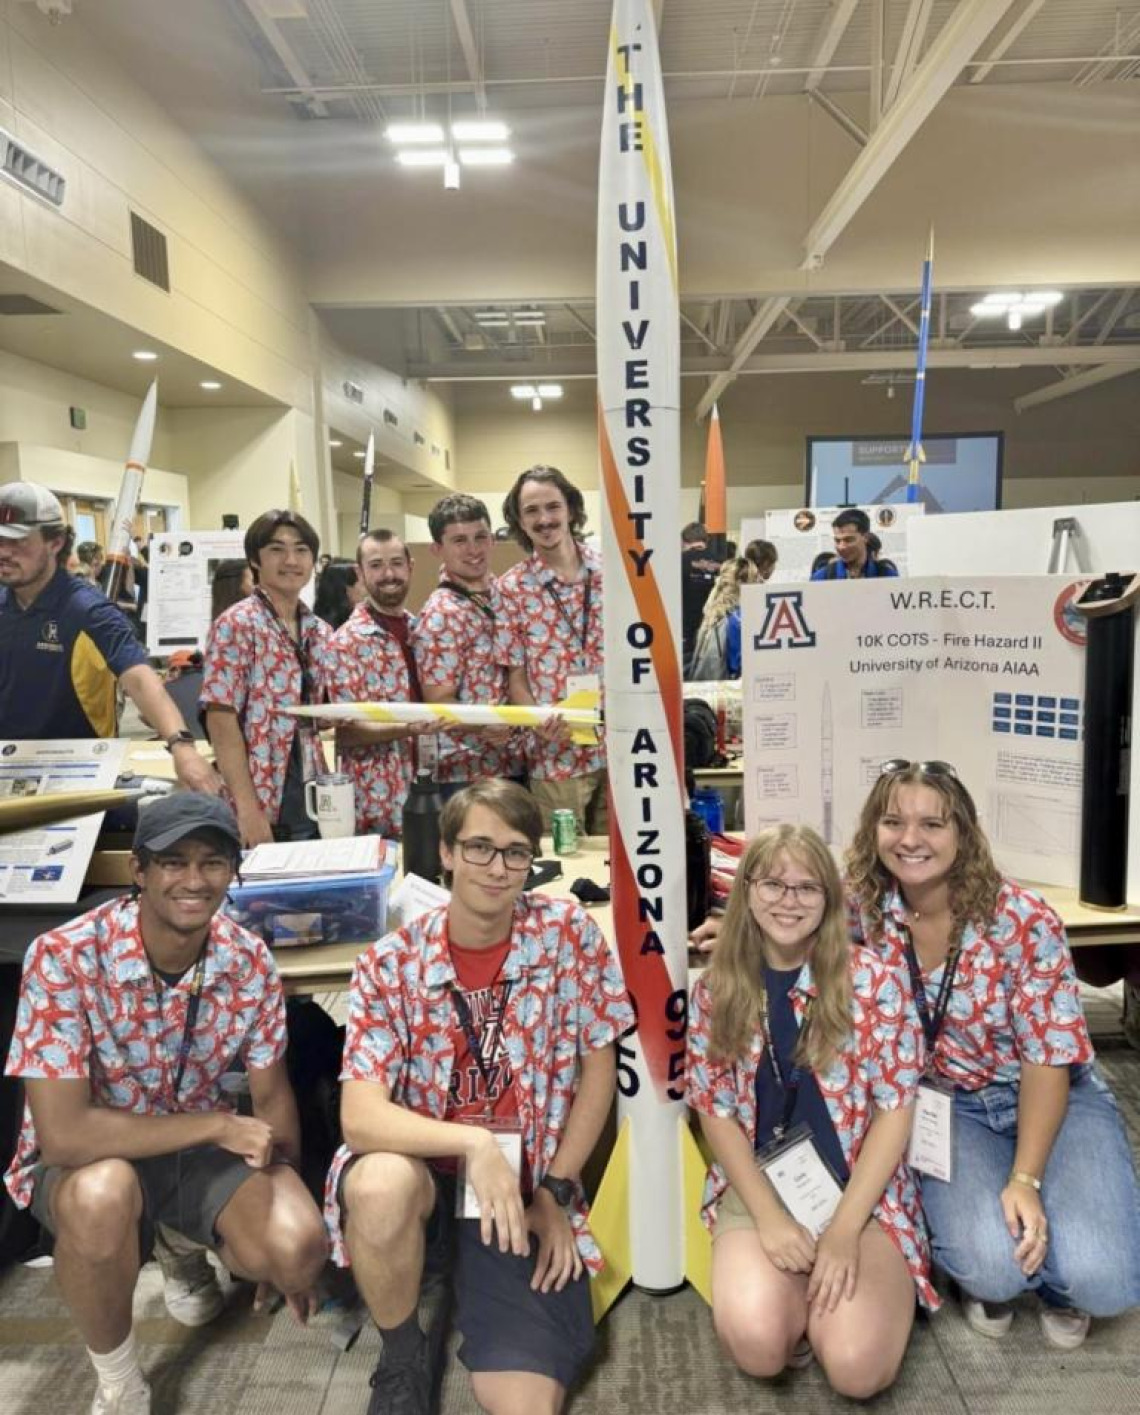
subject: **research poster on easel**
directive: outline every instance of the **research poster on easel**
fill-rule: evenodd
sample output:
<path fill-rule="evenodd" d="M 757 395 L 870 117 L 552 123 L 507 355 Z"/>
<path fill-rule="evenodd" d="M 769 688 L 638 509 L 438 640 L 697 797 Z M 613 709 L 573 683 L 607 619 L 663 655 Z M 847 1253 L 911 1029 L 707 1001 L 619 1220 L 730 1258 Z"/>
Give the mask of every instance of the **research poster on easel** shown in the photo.
<path fill-rule="evenodd" d="M 937 578 L 743 588 L 744 801 L 747 831 L 784 821 L 811 824 L 840 852 L 850 843 L 862 803 L 885 761 L 895 758 L 949 761 L 974 798 L 1001 868 L 1020 878 L 1069 887 L 1078 883 L 1085 619 L 1071 607 L 1083 581 L 1047 575 Z"/>

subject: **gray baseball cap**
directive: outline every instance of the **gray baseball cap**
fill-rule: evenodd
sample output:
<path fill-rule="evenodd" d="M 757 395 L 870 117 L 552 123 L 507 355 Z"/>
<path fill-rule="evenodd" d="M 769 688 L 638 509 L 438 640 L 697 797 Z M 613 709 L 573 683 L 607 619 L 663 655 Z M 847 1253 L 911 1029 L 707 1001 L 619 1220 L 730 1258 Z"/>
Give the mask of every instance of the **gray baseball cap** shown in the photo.
<path fill-rule="evenodd" d="M 132 849 L 137 853 L 141 848 L 157 854 L 188 837 L 208 832 L 221 835 L 235 847 L 235 854 L 241 851 L 241 835 L 235 815 L 229 806 L 219 798 L 192 791 L 177 791 L 140 808 Z"/>
<path fill-rule="evenodd" d="M 24 539 L 34 530 L 65 525 L 66 519 L 61 504 L 56 496 L 46 487 L 31 482 L 15 482 L 0 485 L 0 538 Z"/>

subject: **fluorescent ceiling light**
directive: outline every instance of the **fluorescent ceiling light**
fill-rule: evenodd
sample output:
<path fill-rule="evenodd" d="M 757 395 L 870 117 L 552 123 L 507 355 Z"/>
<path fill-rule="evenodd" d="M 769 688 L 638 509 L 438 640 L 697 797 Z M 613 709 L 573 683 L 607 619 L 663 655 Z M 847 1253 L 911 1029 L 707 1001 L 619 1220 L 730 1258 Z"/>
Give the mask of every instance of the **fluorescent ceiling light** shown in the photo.
<path fill-rule="evenodd" d="M 490 327 L 508 327 L 509 319 L 505 311 L 495 310 L 480 310 L 475 312 L 475 319 L 478 324 Z"/>
<path fill-rule="evenodd" d="M 336 439 L 330 439 L 328 445 L 331 448 L 335 449 L 343 446 L 342 440 Z"/>
<path fill-rule="evenodd" d="M 152 362 L 157 360 L 159 356 L 156 352 L 147 350 L 135 350 L 132 355 L 135 360 L 143 362 Z"/>
<path fill-rule="evenodd" d="M 461 164 L 465 166 L 502 166 L 511 164 L 514 159 L 514 154 L 510 149 L 502 147 L 476 148 L 468 148 L 464 147 L 459 149 L 458 156 Z"/>
<path fill-rule="evenodd" d="M 218 391 L 223 387 L 222 383 L 216 380 L 201 380 L 199 386 L 202 390 L 209 391 Z"/>
<path fill-rule="evenodd" d="M 399 123 L 389 125 L 385 131 L 386 138 L 394 144 L 441 144 L 444 140 L 444 132 L 442 126 L 436 123 Z"/>
<path fill-rule="evenodd" d="M 454 139 L 461 142 L 492 142 L 503 143 L 510 135 L 510 129 L 506 123 L 498 120 L 460 120 L 452 123 L 451 132 Z"/>
<path fill-rule="evenodd" d="M 526 309 L 515 311 L 513 317 L 516 323 L 522 325 L 537 325 L 546 323 L 545 311 L 539 309 Z"/>
<path fill-rule="evenodd" d="M 537 387 L 537 395 L 543 399 L 556 399 L 563 397 L 563 388 L 561 384 L 539 384 Z"/>
<path fill-rule="evenodd" d="M 396 160 L 400 165 L 408 167 L 443 167 L 448 159 L 448 154 L 445 148 L 410 148 L 396 152 Z"/>
<path fill-rule="evenodd" d="M 1021 292 L 1016 291 L 990 293 L 970 307 L 970 313 L 976 317 L 1007 315 L 1013 312 L 1037 314 L 1060 303 L 1063 298 L 1062 292 L 1048 290 Z"/>
<path fill-rule="evenodd" d="M 518 385 L 512 385 L 510 391 L 512 397 L 520 400 L 536 398 L 537 394 L 534 385 L 528 384 L 520 384 Z"/>
<path fill-rule="evenodd" d="M 366 451 L 355 451 L 353 454 L 354 458 L 361 460 L 364 460 L 366 456 Z"/>

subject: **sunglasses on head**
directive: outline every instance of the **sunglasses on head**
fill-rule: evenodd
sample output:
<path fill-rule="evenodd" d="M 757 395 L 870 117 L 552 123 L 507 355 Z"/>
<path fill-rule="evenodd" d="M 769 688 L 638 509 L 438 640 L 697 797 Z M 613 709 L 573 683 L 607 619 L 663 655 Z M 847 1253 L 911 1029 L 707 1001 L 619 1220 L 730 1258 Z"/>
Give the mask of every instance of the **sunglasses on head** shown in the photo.
<path fill-rule="evenodd" d="M 925 775 L 936 777 L 948 777 L 957 781 L 958 777 L 956 769 L 952 764 L 941 760 L 917 761 L 897 758 L 882 762 L 880 766 L 880 775 L 885 776 L 899 774 L 913 769 Z"/>

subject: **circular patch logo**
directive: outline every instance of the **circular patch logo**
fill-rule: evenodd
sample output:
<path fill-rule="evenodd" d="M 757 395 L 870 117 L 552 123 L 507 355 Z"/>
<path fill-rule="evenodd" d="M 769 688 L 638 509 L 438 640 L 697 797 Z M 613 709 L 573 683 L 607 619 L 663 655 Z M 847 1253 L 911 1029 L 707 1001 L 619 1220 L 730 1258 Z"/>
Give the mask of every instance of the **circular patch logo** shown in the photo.
<path fill-rule="evenodd" d="M 1053 616 L 1056 628 L 1067 641 L 1079 647 L 1085 647 L 1087 643 L 1087 619 L 1074 607 L 1074 602 L 1086 586 L 1086 582 L 1076 582 L 1067 586 L 1058 596 L 1054 603 Z"/>

